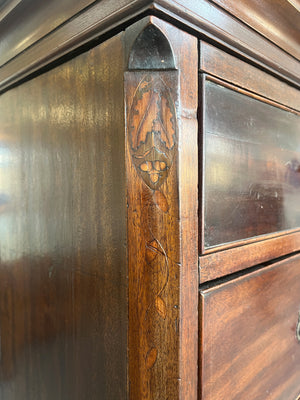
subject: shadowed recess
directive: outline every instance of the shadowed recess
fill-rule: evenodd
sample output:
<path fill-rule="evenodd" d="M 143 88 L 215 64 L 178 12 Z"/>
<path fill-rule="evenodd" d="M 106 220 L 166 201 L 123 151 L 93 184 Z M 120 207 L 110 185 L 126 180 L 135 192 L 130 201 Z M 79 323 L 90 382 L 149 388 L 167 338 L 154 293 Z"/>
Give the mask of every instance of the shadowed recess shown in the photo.
<path fill-rule="evenodd" d="M 175 69 L 175 65 L 172 50 L 168 41 L 161 31 L 153 25 L 148 25 L 137 38 L 134 43 L 131 52 L 128 66 L 130 70 L 141 70 L 164 69 Z"/>

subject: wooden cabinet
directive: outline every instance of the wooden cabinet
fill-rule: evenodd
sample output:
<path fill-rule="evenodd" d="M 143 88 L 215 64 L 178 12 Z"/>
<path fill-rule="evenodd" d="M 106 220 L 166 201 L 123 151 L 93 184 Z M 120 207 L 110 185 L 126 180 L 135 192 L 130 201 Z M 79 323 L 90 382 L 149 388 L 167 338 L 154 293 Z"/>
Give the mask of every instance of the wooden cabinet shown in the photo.
<path fill-rule="evenodd" d="M 95 2 L 83 0 L 70 8 L 68 0 L 49 6 L 38 7 L 35 0 L 18 2 L 9 1 L 0 6 L 0 31 L 2 36 L 0 64 L 0 400 L 50 400 L 87 399 L 120 400 L 296 400 L 300 395 L 300 136 L 299 14 L 295 1 L 218 1 L 129 0 Z"/>

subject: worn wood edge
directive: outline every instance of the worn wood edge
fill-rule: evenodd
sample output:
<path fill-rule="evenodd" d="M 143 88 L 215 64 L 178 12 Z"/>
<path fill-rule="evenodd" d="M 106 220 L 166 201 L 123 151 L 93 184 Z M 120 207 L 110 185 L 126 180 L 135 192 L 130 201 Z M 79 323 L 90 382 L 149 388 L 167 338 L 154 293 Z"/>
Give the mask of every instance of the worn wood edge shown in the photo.
<path fill-rule="evenodd" d="M 280 267 L 286 263 L 289 263 L 300 259 L 300 253 L 298 252 L 279 260 L 275 260 L 267 265 L 256 268 L 249 272 L 244 274 L 241 274 L 237 276 L 233 276 L 232 279 L 223 279 L 215 281 L 212 285 L 208 284 L 201 288 L 200 286 L 199 294 L 204 298 L 209 295 L 215 292 L 215 290 L 224 287 L 233 283 L 237 284 L 242 281 L 250 279 L 262 273 L 267 273 L 274 268 Z"/>
<path fill-rule="evenodd" d="M 247 89 L 235 85 L 217 77 L 205 74 L 206 79 L 229 89 L 253 98 L 257 100 L 265 103 L 275 107 L 292 113 L 298 115 L 300 114 L 300 110 L 292 108 L 281 103 L 277 101 L 261 95 Z"/>
<path fill-rule="evenodd" d="M 202 389 L 204 382 L 203 374 L 204 368 L 203 352 L 204 348 L 204 317 L 203 319 L 205 307 L 204 297 L 201 292 L 200 289 L 198 294 L 199 302 L 199 314 L 198 329 L 199 333 L 198 352 L 199 367 L 198 376 L 198 399 L 201 400 L 202 398 Z"/>
<path fill-rule="evenodd" d="M 198 240 L 199 254 L 203 254 L 205 250 L 205 242 L 204 238 L 205 226 L 205 196 L 204 189 L 206 185 L 205 182 L 205 170 L 206 166 L 205 147 L 205 141 L 206 137 L 204 133 L 206 124 L 205 111 L 206 98 L 205 83 L 206 78 L 205 74 L 199 74 L 199 94 L 198 117 L 199 130 L 198 137 L 199 159 L 198 171 L 199 170 L 198 176 L 199 182 L 199 208 L 198 212 L 199 216 L 199 238 Z"/>
<path fill-rule="evenodd" d="M 6 90 L 29 76 L 78 48 L 97 38 L 97 39 L 113 29 L 121 29 L 134 18 L 145 13 L 151 13 L 176 24 L 180 24 L 181 28 L 186 29 L 211 40 L 249 61 L 296 86 L 300 85 L 299 64 L 294 58 L 241 22 L 232 17 L 229 13 L 210 3 L 206 0 L 199 0 L 195 6 L 189 8 L 179 2 L 167 0 L 159 0 L 155 2 L 148 0 L 134 0 L 119 10 L 116 6 L 108 6 L 104 14 L 103 9 L 103 1 L 91 6 L 86 10 L 65 23 L 56 29 L 8 62 L 0 70 L 0 91 Z M 222 22 L 221 26 L 217 26 L 210 20 L 212 13 Z M 256 43 L 255 46 L 251 45 L 251 41 Z"/>
<path fill-rule="evenodd" d="M 250 267 L 259 264 L 281 257 L 300 250 L 300 230 L 281 236 L 273 237 L 269 239 L 261 240 L 262 238 L 258 241 L 242 245 L 238 247 L 228 249 L 205 255 L 199 256 L 200 283 L 203 283 Z"/>
<path fill-rule="evenodd" d="M 185 56 L 181 59 L 184 65 L 188 64 L 186 71 L 182 68 L 180 89 L 186 98 L 182 105 L 183 110 L 181 119 L 182 129 L 179 144 L 179 195 L 180 225 L 180 234 L 182 254 L 181 259 L 180 290 L 180 305 L 182 316 L 180 326 L 181 330 L 180 337 L 181 341 L 180 368 L 181 387 L 180 400 L 188 399 L 190 400 L 197 399 L 198 379 L 198 286 L 199 279 L 198 270 L 198 175 L 197 167 L 199 154 L 198 147 L 198 132 L 197 119 L 198 97 L 198 61 L 196 57 L 198 53 L 197 38 L 190 37 L 189 49 L 184 43 Z M 183 73 L 191 70 L 194 76 L 185 78 Z M 194 55 L 189 59 L 190 52 Z"/>
<path fill-rule="evenodd" d="M 234 241 L 223 244 L 212 246 L 204 249 L 202 255 L 205 255 L 213 253 L 224 250 L 231 249 L 237 247 L 246 245 L 267 240 L 274 238 L 281 237 L 292 233 L 299 232 L 300 228 L 293 228 L 295 229 L 291 229 L 275 232 L 273 232 L 268 234 L 264 234 L 252 237 Z"/>
<path fill-rule="evenodd" d="M 232 17 L 229 13 L 206 0 L 200 0 L 188 3 L 193 6 L 189 8 L 182 1 L 178 2 L 171 0 L 158 0 L 155 4 L 155 9 L 163 14 L 168 16 L 174 20 L 188 26 L 189 29 L 194 31 L 206 38 L 211 40 L 218 45 L 231 51 L 235 54 L 273 74 L 291 83 L 297 87 L 300 85 L 299 62 L 292 56 L 249 27 L 244 23 Z M 222 26 L 218 26 L 210 21 L 211 15 L 220 21 L 222 20 Z M 255 42 L 255 46 L 249 44 L 250 41 Z"/>
<path fill-rule="evenodd" d="M 300 94 L 298 90 L 284 82 L 283 82 L 261 70 L 205 42 L 200 41 L 200 63 L 199 67 L 201 72 L 208 73 L 229 83 L 236 85 L 241 88 L 262 96 L 263 98 L 271 100 L 280 105 L 300 111 Z M 227 67 L 234 64 L 234 72 Z"/>

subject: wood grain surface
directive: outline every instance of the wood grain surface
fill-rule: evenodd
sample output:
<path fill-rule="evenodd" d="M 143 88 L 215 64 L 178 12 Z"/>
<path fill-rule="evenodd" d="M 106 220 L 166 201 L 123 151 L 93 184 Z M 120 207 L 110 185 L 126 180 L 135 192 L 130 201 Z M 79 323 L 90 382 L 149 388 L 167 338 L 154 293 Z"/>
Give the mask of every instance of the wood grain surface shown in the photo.
<path fill-rule="evenodd" d="M 294 55 L 299 61 L 300 57 L 300 51 L 299 47 L 300 41 L 300 5 L 298 0 L 242 0 L 238 1 L 230 0 L 211 0 L 215 3 L 262 34 L 287 52 Z"/>
<path fill-rule="evenodd" d="M 2 95 L 0 110 L 0 238 L 0 327 L 1 333 L 0 398 L 7 400 L 127 399 L 127 288 L 125 168 L 124 151 L 123 75 L 123 55 L 121 37 L 116 36 L 87 53 Z"/>
<path fill-rule="evenodd" d="M 21 0 L 18 5 L 13 8 L 5 17 L 1 22 L 0 27 L 0 36 L 2 39 L 0 42 L 0 66 L 6 63 L 30 46 L 45 36 L 72 17 L 96 0 L 76 0 L 78 1 L 66 0 L 62 1 L 58 0 L 53 0 L 50 2 L 39 2 L 35 0 Z M 11 0 L 6 3 L 14 3 Z M 0 10 L 0 21 L 1 19 L 1 8 Z"/>
<path fill-rule="evenodd" d="M 300 234 L 299 229 L 297 231 L 290 233 L 271 235 L 264 237 L 257 237 L 252 240 L 246 241 L 237 246 L 233 243 L 231 248 L 219 249 L 220 250 L 212 249 L 211 253 L 203 255 L 199 257 L 200 281 L 202 283 L 219 278 L 226 275 L 231 274 L 243 269 L 275 259 L 300 250 Z"/>
<path fill-rule="evenodd" d="M 61 1 L 55 10 L 51 9 L 53 2 L 36 3 L 32 0 L 23 0 L 9 24 L 1 25 L 1 44 L 5 49 L 0 56 L 8 61 L 0 67 L 0 91 L 4 90 L 45 66 L 81 46 L 112 30 L 121 30 L 134 19 L 147 13 L 158 14 L 163 18 L 186 27 L 190 32 L 191 28 L 196 34 L 228 50 L 285 80 L 299 87 L 300 82 L 299 71 L 299 61 L 293 57 L 298 48 L 293 49 L 290 54 L 280 48 L 263 35 L 239 20 L 220 7 L 208 0 L 158 0 L 154 2 L 150 0 L 105 0 L 97 1 L 82 12 L 72 17 L 64 5 L 70 5 L 70 0 Z M 260 13 L 256 18 L 265 17 L 266 25 L 269 21 L 272 25 L 273 13 L 277 15 L 274 7 L 269 16 Z M 74 11 L 79 4 L 82 8 L 88 4 L 89 0 L 80 0 L 68 8 Z M 32 12 L 26 12 L 26 5 L 39 4 Z M 69 16 L 70 19 L 54 29 L 56 20 L 60 21 Z M 289 30 L 292 26 L 286 27 L 277 26 L 279 38 L 285 27 Z M 291 29 L 298 29 L 296 17 Z M 289 10 L 291 5 L 286 1 L 285 7 Z M 260 2 L 269 4 L 270 0 L 264 0 Z"/>
<path fill-rule="evenodd" d="M 197 39 L 156 18 L 150 17 L 127 30 L 127 46 L 130 50 L 128 71 L 125 75 L 127 122 L 127 140 L 128 230 L 129 284 L 129 370 L 130 400 L 182 399 L 197 400 L 197 359 L 198 325 L 196 319 L 198 309 L 197 232 L 197 122 L 196 118 L 197 102 Z"/>
<path fill-rule="evenodd" d="M 281 49 L 270 41 L 268 35 L 266 40 L 263 35 L 244 23 L 235 16 L 230 15 L 224 8 L 218 6 L 211 1 L 203 0 L 158 0 L 154 5 L 155 9 L 194 30 L 200 34 L 202 38 L 207 38 L 219 46 L 224 47 L 242 57 L 283 78 L 288 80 L 299 87 L 299 62 L 295 54 L 299 52 L 299 31 L 298 16 L 292 21 L 291 25 L 286 26 L 287 30 L 294 30 L 297 34 L 296 42 L 298 45 L 289 54 Z M 270 14 L 259 12 L 255 15 L 258 21 L 262 19 L 266 26 L 273 23 L 273 14 L 276 15 L 278 9 L 269 7 Z M 285 27 L 277 23 L 278 36 L 285 33 L 280 30 Z M 290 10 L 291 6 L 288 1 L 282 0 L 286 4 L 281 8 Z M 261 8 L 263 8 L 265 3 L 271 4 L 272 0 L 261 0 Z M 229 3 L 227 0 L 224 0 L 224 4 Z M 235 2 L 229 1 L 234 6 Z M 245 0 L 244 5 L 248 2 Z M 247 7 L 245 9 L 247 13 Z"/>
<path fill-rule="evenodd" d="M 200 40 L 199 47 L 200 63 L 199 67 L 201 72 L 205 72 L 237 86 L 245 89 L 293 109 L 300 111 L 300 94 L 297 89 L 286 83 L 242 60 L 210 44 Z"/>
<path fill-rule="evenodd" d="M 200 385 L 199 400 L 213 400 L 217 399 L 238 400 L 242 399 L 253 400 L 294 400 L 298 398 L 300 391 L 300 344 L 296 336 L 296 329 L 300 308 L 300 278 L 299 273 L 300 255 L 283 260 L 241 277 L 206 288 L 200 289 L 200 298 L 202 313 L 202 318 L 200 322 L 201 340 L 200 349 Z"/>

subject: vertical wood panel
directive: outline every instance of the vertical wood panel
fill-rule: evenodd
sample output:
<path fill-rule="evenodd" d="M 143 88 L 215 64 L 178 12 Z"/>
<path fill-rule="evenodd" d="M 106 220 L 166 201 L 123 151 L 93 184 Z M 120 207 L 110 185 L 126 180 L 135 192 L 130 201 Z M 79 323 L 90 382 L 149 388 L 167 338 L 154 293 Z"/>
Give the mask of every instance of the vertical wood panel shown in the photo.
<path fill-rule="evenodd" d="M 127 383 L 126 371 L 127 345 L 127 299 L 126 224 L 123 93 L 123 54 L 120 34 L 71 61 L 8 92 L 0 98 L 0 282 L 0 327 L 1 331 L 0 398 L 7 400 L 126 399 Z"/>
<path fill-rule="evenodd" d="M 129 366 L 130 396 L 131 400 L 176 399 L 193 400 L 197 398 L 197 295 L 198 289 L 197 256 L 197 125 L 196 117 L 197 103 L 197 42 L 195 38 L 152 17 L 130 28 L 127 33 L 128 40 L 142 32 L 147 23 L 151 23 L 133 45 L 129 59 L 140 58 L 142 63 L 130 63 L 131 70 L 125 74 L 127 121 L 128 224 L 129 290 Z M 144 38 L 148 36 L 148 42 L 142 45 Z M 140 57 L 139 51 L 144 51 L 144 57 Z M 149 56 L 148 64 L 143 61 Z M 172 56 L 176 70 L 172 66 Z"/>

